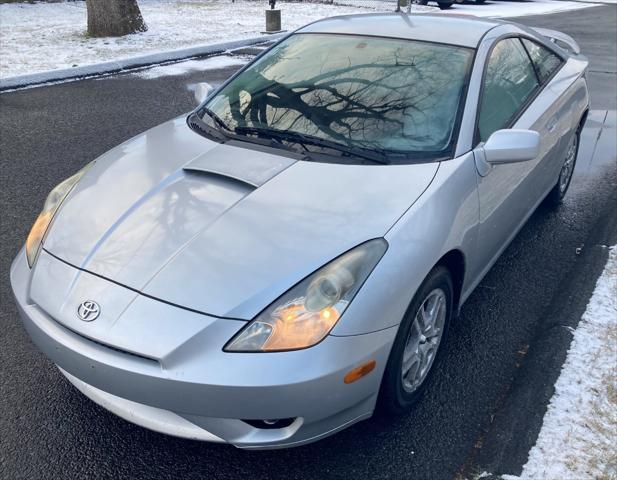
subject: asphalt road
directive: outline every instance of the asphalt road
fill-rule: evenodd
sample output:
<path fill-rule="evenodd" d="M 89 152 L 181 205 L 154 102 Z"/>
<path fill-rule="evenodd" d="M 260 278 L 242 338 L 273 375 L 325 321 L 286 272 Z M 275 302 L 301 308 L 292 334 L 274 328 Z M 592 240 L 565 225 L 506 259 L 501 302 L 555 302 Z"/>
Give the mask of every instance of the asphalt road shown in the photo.
<path fill-rule="evenodd" d="M 617 200 L 614 116 L 596 112 L 588 130 L 571 189 L 564 205 L 556 210 L 540 207 L 465 305 L 460 320 L 453 326 L 441 370 L 435 375 L 430 389 L 413 412 L 392 422 L 374 418 L 318 443 L 294 449 L 269 452 L 247 452 L 224 446 L 174 439 L 132 425 L 99 408 L 70 386 L 29 340 L 19 321 L 8 283 L 8 269 L 49 189 L 93 158 L 130 137 L 192 108 L 190 85 L 198 81 L 220 82 L 234 70 L 224 70 L 147 80 L 128 74 L 0 94 L 0 157 L 1 179 L 0 278 L 0 478 L 201 478 L 205 479 L 268 478 L 389 478 L 448 479 L 477 470 L 516 474 L 535 438 L 570 338 L 565 325 L 576 325 L 607 255 L 604 245 L 617 243 L 614 207 Z M 592 107 L 603 110 L 615 109 L 615 27 L 617 7 L 609 6 L 550 16 L 518 18 L 520 22 L 558 28 L 575 35 L 591 58 Z"/>

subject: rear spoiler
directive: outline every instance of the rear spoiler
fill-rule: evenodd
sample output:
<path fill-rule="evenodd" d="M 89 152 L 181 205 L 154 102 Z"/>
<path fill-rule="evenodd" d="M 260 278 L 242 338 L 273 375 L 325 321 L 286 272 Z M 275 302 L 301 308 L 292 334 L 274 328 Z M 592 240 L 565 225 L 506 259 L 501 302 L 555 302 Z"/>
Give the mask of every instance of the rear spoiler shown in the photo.
<path fill-rule="evenodd" d="M 581 53 L 580 47 L 576 41 L 570 36 L 564 33 L 557 31 L 549 29 L 541 28 L 531 28 L 536 32 L 548 38 L 551 42 L 555 43 L 559 46 L 577 55 Z"/>

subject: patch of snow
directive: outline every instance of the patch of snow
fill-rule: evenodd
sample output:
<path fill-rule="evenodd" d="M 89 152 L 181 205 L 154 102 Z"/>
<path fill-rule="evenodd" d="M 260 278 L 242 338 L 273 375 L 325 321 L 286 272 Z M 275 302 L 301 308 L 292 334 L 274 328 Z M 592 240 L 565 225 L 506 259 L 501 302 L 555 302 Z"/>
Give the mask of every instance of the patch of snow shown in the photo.
<path fill-rule="evenodd" d="M 196 0 L 139 0 L 140 9 L 149 31 L 121 37 L 87 38 L 86 33 L 86 2 L 36 3 L 32 4 L 20 3 L 0 4 L 0 77 L 4 77 L 98 63 L 204 44 L 211 44 L 258 36 L 265 27 L 265 10 L 268 6 L 265 1 L 221 0 L 202 1 Z M 328 16 L 374 10 L 366 8 L 307 3 L 276 2 L 281 9 L 284 28 L 294 29 L 312 21 Z"/>
<path fill-rule="evenodd" d="M 232 57 L 222 55 L 199 60 L 189 60 L 165 65 L 161 65 L 146 69 L 137 71 L 132 74 L 145 79 L 153 79 L 161 77 L 180 75 L 195 71 L 202 71 L 211 70 L 243 65 L 248 61 L 240 57 Z"/>
<path fill-rule="evenodd" d="M 520 2 L 488 1 L 483 4 L 456 4 L 450 9 L 441 13 L 450 14 L 459 14 L 472 15 L 480 17 L 491 17 L 495 18 L 504 17 L 517 17 L 533 15 L 543 15 L 576 10 L 593 6 L 593 4 L 577 1 L 535 0 L 527 2 Z"/>
<path fill-rule="evenodd" d="M 617 386 L 617 246 L 611 248 L 607 264 L 597 283 L 593 294 L 573 338 L 567 357 L 555 386 L 555 393 L 549 404 L 537 442 L 530 452 L 521 476 L 501 475 L 502 480 L 544 480 L 617 478 L 617 464 L 611 464 L 610 456 L 616 461 L 615 448 L 617 441 L 617 409 L 615 403 L 615 390 Z"/>
<path fill-rule="evenodd" d="M 5 78 L 13 76 L 93 64 L 204 44 L 211 44 L 258 36 L 265 26 L 266 1 L 228 0 L 138 0 L 148 31 L 122 37 L 88 38 L 86 34 L 86 10 L 84 2 L 34 3 L 20 3 L 0 4 L 0 77 Z M 396 1 L 335 0 L 335 4 L 300 2 L 286 2 L 279 0 L 276 7 L 281 9 L 283 28 L 291 30 L 321 18 L 337 15 L 375 11 L 392 11 Z M 455 5 L 444 14 L 472 14 L 480 16 L 512 16 L 549 13 L 589 7 L 590 4 L 568 1 L 536 0 L 532 2 L 488 2 L 483 5 Z M 412 12 L 440 12 L 433 6 L 413 5 Z"/>

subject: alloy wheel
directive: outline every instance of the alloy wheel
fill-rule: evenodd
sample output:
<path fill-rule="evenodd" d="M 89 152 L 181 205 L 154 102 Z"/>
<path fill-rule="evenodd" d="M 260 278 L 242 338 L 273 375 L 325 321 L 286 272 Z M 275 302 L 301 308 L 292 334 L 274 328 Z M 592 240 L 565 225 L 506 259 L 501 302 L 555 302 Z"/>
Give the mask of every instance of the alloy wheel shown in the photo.
<path fill-rule="evenodd" d="M 404 349 L 401 372 L 403 389 L 409 393 L 415 391 L 425 379 L 435 359 L 443 334 L 447 311 L 446 294 L 442 289 L 438 288 L 431 291 L 426 297 L 417 311 Z"/>
<path fill-rule="evenodd" d="M 578 135 L 575 134 L 570 141 L 566 154 L 566 157 L 560 173 L 559 180 L 559 191 L 562 196 L 565 192 L 570 182 L 573 172 L 576 159 L 577 152 L 578 146 Z"/>

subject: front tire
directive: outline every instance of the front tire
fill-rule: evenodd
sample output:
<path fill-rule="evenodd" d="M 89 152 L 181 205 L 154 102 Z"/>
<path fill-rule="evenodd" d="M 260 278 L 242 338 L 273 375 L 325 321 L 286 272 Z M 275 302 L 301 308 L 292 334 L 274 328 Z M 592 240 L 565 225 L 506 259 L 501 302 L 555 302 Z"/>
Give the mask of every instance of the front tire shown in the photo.
<path fill-rule="evenodd" d="M 427 386 L 428 380 L 441 356 L 442 346 L 446 338 L 453 311 L 453 284 L 450 272 L 444 266 L 437 266 L 429 274 L 415 295 L 401 323 L 388 360 L 382 381 L 378 403 L 378 411 L 390 415 L 397 415 L 408 411 L 422 395 Z"/>
<path fill-rule="evenodd" d="M 573 134 L 567 149 L 565 158 L 557 182 L 546 198 L 547 203 L 554 206 L 561 204 L 570 185 L 575 166 L 579 148 L 580 140 L 580 129 Z"/>
<path fill-rule="evenodd" d="M 440 10 L 445 10 L 451 8 L 452 4 L 453 3 L 447 2 L 449 3 L 443 2 L 437 2 Z"/>

